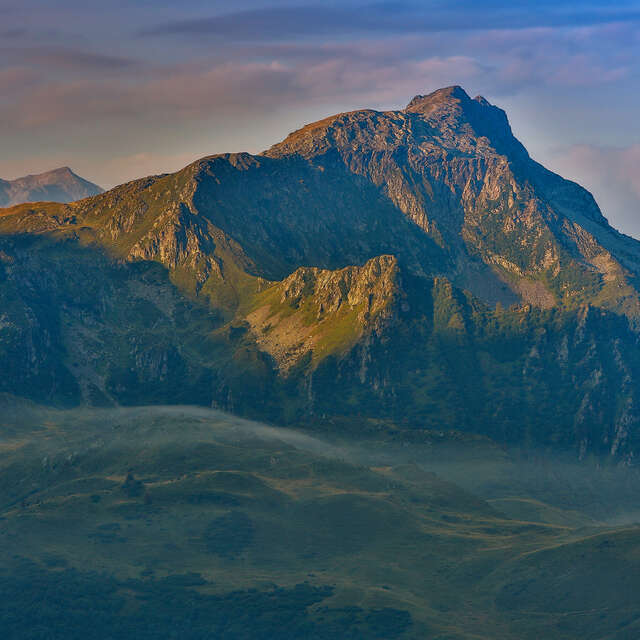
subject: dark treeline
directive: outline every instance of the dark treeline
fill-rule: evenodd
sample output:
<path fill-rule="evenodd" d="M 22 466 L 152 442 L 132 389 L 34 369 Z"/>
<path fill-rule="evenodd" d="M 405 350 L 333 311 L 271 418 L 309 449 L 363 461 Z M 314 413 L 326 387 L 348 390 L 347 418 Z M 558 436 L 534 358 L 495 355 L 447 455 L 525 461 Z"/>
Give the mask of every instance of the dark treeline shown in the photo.
<path fill-rule="evenodd" d="M 47 570 L 31 562 L 23 562 L 13 571 L 0 573 L 0 636 L 5 640 L 115 640 L 169 640 L 290 640 L 303 638 L 313 640 L 382 638 L 389 639 L 400 637 L 412 624 L 408 612 L 392 609 L 364 610 L 358 607 L 339 609 L 320 608 L 312 617 L 307 609 L 330 596 L 333 588 L 299 584 L 292 588 L 276 588 L 266 591 L 251 590 L 233 591 L 219 595 L 203 594 L 188 586 L 206 581 L 176 576 L 171 579 L 118 581 L 111 576 L 68 569 L 60 571 Z"/>

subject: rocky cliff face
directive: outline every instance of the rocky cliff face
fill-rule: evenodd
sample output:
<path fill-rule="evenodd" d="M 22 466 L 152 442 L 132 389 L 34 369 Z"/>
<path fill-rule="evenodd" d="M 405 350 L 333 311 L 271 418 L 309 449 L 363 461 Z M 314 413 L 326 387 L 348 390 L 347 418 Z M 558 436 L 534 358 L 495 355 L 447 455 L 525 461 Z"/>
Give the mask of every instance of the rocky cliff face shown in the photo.
<path fill-rule="evenodd" d="M 367 336 L 374 333 L 382 334 L 394 316 L 395 307 L 404 296 L 400 286 L 397 260 L 392 256 L 381 256 L 371 259 L 361 267 L 349 267 L 335 271 L 304 267 L 298 269 L 284 280 L 269 287 L 256 297 L 253 310 L 245 316 L 259 348 L 272 356 L 280 372 L 285 373 L 307 356 L 310 363 L 317 363 L 328 353 L 343 356 Z"/>
<path fill-rule="evenodd" d="M 539 166 L 514 137 L 503 111 L 454 87 L 414 98 L 403 111 L 361 111 L 335 116 L 305 127 L 262 155 L 228 154 L 203 159 L 174 174 L 141 179 L 77 203 L 24 205 L 0 210 L 0 294 L 4 299 L 0 321 L 0 361 L 16 373 L 3 381 L 2 391 L 48 400 L 123 403 L 191 401 L 280 421 L 327 415 L 385 416 L 414 428 L 453 428 L 484 433 L 499 440 L 572 448 L 579 457 L 595 452 L 631 462 L 638 453 L 637 392 L 640 376 L 638 348 L 640 244 L 611 228 L 588 192 Z"/>
<path fill-rule="evenodd" d="M 638 244 L 611 230 L 589 193 L 536 164 L 512 134 L 505 112 L 479 97 L 472 100 L 460 87 L 450 87 L 426 96 L 416 96 L 402 112 L 361 111 L 343 114 L 299 130 L 266 153 L 271 158 L 303 157 L 313 166 L 324 167 L 338 165 L 376 185 L 403 214 L 444 249 L 448 260 L 438 265 L 442 273 L 488 302 L 512 303 L 517 300 L 539 306 L 572 305 L 597 290 L 601 294 L 597 303 L 612 308 L 631 304 L 633 317 L 640 312 L 636 293 L 628 286 L 629 272 L 637 274 Z M 631 254 L 630 260 L 613 258 L 612 249 Z"/>
<path fill-rule="evenodd" d="M 27 202 L 51 201 L 56 202 L 70 202 L 98 194 L 103 191 L 100 187 L 80 177 L 67 167 L 63 167 L 41 174 L 31 175 L 8 181 L 0 179 L 0 206 L 10 206 Z"/>

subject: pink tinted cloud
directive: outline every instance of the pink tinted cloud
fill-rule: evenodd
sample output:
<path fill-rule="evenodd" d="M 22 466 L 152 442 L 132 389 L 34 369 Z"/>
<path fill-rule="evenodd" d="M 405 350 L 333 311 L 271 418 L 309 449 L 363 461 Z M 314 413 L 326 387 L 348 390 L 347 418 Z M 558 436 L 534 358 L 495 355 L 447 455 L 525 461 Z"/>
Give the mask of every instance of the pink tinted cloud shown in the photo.
<path fill-rule="evenodd" d="M 599 182 L 622 188 L 640 198 L 640 144 L 635 144 L 630 146 L 621 148 L 607 147 L 599 147 L 591 145 L 575 145 L 561 152 L 558 157 L 566 167 L 582 173 L 595 183 Z"/>
<path fill-rule="evenodd" d="M 588 27 L 558 28 L 538 27 L 517 30 L 507 29 L 490 30 L 474 33 L 463 39 L 464 45 L 493 63 L 496 69 L 494 81 L 503 92 L 512 93 L 522 89 L 540 87 L 591 87 L 606 86 L 632 76 L 635 69 L 635 53 L 620 45 L 625 42 L 631 46 L 638 43 L 638 32 L 627 24 L 613 23 Z"/>
<path fill-rule="evenodd" d="M 290 75 L 274 64 L 224 64 L 204 70 L 190 66 L 157 70 L 142 81 L 104 80 L 83 79 L 52 82 L 35 86 L 4 107 L 0 106 L 0 121 L 26 130 L 57 124 L 77 124 L 81 122 L 96 122 L 104 126 L 106 122 L 114 120 L 148 123 L 161 118 L 175 118 L 178 126 L 181 118 L 203 118 L 214 117 L 216 113 L 233 109 L 239 113 L 253 109 L 262 101 L 270 102 L 286 94 Z"/>
<path fill-rule="evenodd" d="M 210 119 L 218 114 L 255 115 L 265 109 L 277 109 L 284 106 L 331 103 L 338 100 L 355 102 L 407 101 L 417 92 L 474 79 L 487 71 L 471 57 L 453 56 L 449 57 L 432 57 L 407 62 L 399 61 L 383 65 L 363 59 L 354 61 L 346 57 L 337 57 L 310 64 L 285 64 L 279 61 L 238 63 L 229 62 L 209 66 L 194 64 L 153 70 L 143 81 L 102 79 L 98 82 L 90 79 L 66 80 L 33 86 L 8 105 L 0 106 L 0 120 L 23 129 L 31 129 L 59 124 L 75 124 L 94 121 L 104 124 L 105 120 L 142 120 L 146 123 L 172 118 L 177 127 L 181 120 Z"/>
<path fill-rule="evenodd" d="M 400 103 L 414 94 L 450 84 L 468 84 L 496 97 L 536 87 L 581 87 L 604 86 L 624 80 L 634 73 L 634 64 L 623 56 L 604 56 L 601 40 L 635 38 L 628 25 L 606 25 L 569 29 L 537 28 L 512 30 L 504 29 L 467 33 L 452 40 L 440 34 L 407 35 L 394 38 L 373 38 L 305 43 L 277 43 L 241 48 L 232 46 L 212 58 L 188 61 L 174 66 L 136 66 L 129 58 L 64 49 L 37 49 L 30 52 L 32 68 L 11 68 L 0 71 L 0 89 L 5 90 L 4 107 L 0 106 L 0 125 L 25 129 L 58 124 L 96 121 L 125 120 L 145 126 L 159 118 L 212 118 L 217 113 L 253 114 L 264 108 L 277 109 L 294 105 L 350 104 L 371 106 Z M 48 62 L 46 53 L 52 56 L 50 63 L 68 69 L 100 68 L 100 73 L 86 73 L 72 78 L 47 74 L 46 82 L 38 65 Z"/>
<path fill-rule="evenodd" d="M 41 78 L 41 74 L 36 71 L 29 68 L 16 66 L 0 69 L 0 94 L 8 94 L 22 91 L 37 84 Z"/>
<path fill-rule="evenodd" d="M 564 176 L 575 180 L 592 191 L 605 216 L 609 218 L 612 224 L 624 232 L 640 238 L 640 143 L 620 148 L 588 145 L 576 145 L 557 151 L 553 158 L 553 168 Z"/>

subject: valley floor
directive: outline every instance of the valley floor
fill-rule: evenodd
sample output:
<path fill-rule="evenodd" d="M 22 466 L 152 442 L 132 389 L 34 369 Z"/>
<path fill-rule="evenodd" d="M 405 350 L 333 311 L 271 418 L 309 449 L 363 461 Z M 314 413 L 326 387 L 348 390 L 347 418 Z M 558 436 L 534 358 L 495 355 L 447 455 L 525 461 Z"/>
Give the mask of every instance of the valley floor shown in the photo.
<path fill-rule="evenodd" d="M 437 638 L 441 639 L 634 638 L 640 634 L 640 609 L 635 595 L 640 585 L 640 530 L 631 507 L 638 480 L 631 470 L 589 468 L 539 454 L 535 457 L 505 451 L 486 441 L 465 442 L 449 438 L 418 443 L 387 437 L 351 442 L 334 432 L 323 437 L 257 424 L 214 411 L 184 407 L 61 411 L 23 404 L 7 411 L 0 424 L 0 621 L 2 638 L 195 638 Z"/>

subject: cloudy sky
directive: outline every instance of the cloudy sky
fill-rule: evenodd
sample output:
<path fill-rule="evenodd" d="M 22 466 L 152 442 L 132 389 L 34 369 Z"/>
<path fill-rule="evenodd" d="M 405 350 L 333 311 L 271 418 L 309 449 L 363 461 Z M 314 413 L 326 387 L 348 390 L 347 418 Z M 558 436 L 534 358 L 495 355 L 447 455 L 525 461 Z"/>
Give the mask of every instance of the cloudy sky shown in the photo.
<path fill-rule="evenodd" d="M 303 124 L 335 112 L 360 108 L 402 108 L 413 95 L 460 83 L 472 95 L 480 94 L 507 110 L 514 131 L 535 158 L 565 176 L 578 180 L 594 193 L 607 217 L 620 229 L 640 238 L 640 127 L 636 126 L 640 101 L 640 1 L 619 0 L 614 4 L 584 0 L 485 0 L 362 1 L 358 0 L 236 0 L 232 3 L 207 0 L 0 0 L 0 176 L 8 179 L 65 165 L 106 187 L 146 174 L 175 170 L 199 156 L 226 151 L 261 151 Z"/>

